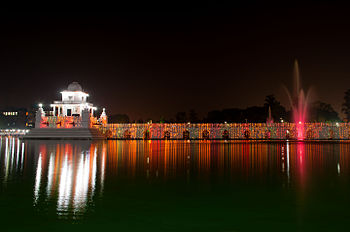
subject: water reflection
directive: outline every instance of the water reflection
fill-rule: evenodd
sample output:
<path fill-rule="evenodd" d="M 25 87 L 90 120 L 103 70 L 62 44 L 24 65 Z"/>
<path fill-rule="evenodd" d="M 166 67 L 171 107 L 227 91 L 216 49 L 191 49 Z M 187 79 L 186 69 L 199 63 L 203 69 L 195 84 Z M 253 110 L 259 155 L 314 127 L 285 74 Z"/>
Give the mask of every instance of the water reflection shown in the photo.
<path fill-rule="evenodd" d="M 244 141 L 236 142 L 194 141 L 190 142 L 182 141 L 108 141 L 107 146 L 107 163 L 110 176 L 134 178 L 138 177 L 171 179 L 183 176 L 190 176 L 197 179 L 205 179 L 209 177 L 229 177 L 234 181 L 238 179 L 269 180 L 273 175 L 284 183 L 296 183 L 301 187 L 307 184 L 308 178 L 324 175 L 329 176 L 338 175 L 343 172 L 349 172 L 350 143 L 315 143 L 293 142 L 271 143 Z"/>
<path fill-rule="evenodd" d="M 41 144 L 37 143 L 35 146 L 35 153 L 39 153 L 36 162 L 36 169 L 34 191 L 34 205 L 38 204 L 42 201 L 57 201 L 57 213 L 61 216 L 66 216 L 70 214 L 78 215 L 82 214 L 93 199 L 96 189 L 96 185 L 98 162 L 100 162 L 100 172 L 99 170 L 101 191 L 103 187 L 106 150 L 102 143 L 102 152 L 98 154 L 99 144 L 87 142 L 52 143 L 46 142 Z M 99 160 L 98 156 L 102 157 Z"/>
<path fill-rule="evenodd" d="M 55 206 L 58 215 L 64 217 L 70 215 L 83 215 L 92 206 L 97 197 L 103 198 L 106 179 L 110 180 L 113 186 L 118 180 L 140 180 L 145 182 L 158 179 L 170 182 L 176 180 L 184 183 L 215 181 L 221 182 L 224 180 L 234 185 L 237 181 L 244 182 L 254 181 L 263 184 L 272 182 L 283 187 L 294 188 L 302 200 L 306 188 L 316 178 L 325 177 L 330 178 L 345 178 L 349 175 L 350 153 L 350 143 L 316 143 L 288 142 L 274 143 L 243 141 L 235 142 L 213 141 L 109 141 L 94 142 L 68 141 L 63 142 L 41 141 L 23 141 L 14 138 L 6 137 L 0 139 L 0 157 L 1 181 L 5 184 L 23 176 L 33 176 L 33 204 L 35 208 L 46 202 Z"/>
<path fill-rule="evenodd" d="M 3 183 L 7 183 L 11 179 L 13 175 L 15 175 L 23 170 L 24 156 L 24 144 L 22 141 L 15 138 L 7 137 L 1 137 L 1 146 L 0 144 L 1 158 L 0 163 L 2 167 L 1 168 L 3 171 L 4 176 L 3 177 Z M 3 144 L 5 147 L 4 151 L 2 150 L 3 148 Z"/>

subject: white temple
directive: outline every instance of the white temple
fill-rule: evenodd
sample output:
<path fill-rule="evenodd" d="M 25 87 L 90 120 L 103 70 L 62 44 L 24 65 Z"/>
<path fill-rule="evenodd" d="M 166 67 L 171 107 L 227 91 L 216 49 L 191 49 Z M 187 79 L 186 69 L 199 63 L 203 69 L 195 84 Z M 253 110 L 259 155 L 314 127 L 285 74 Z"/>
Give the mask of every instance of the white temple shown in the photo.
<path fill-rule="evenodd" d="M 106 135 L 99 129 L 107 125 L 107 116 L 104 108 L 99 118 L 93 116 L 94 112 L 97 108 L 87 101 L 88 94 L 83 91 L 81 86 L 76 82 L 69 84 L 68 89 L 61 92 L 62 96 L 62 101 L 54 101 L 54 103 L 49 105 L 53 108 L 49 115 L 45 114 L 42 103 L 40 104 L 36 115 L 35 128 L 22 138 L 29 139 L 105 139 Z"/>
<path fill-rule="evenodd" d="M 50 105 L 53 108 L 52 113 L 53 111 L 53 116 L 80 116 L 82 115 L 82 111 L 85 109 L 89 110 L 91 116 L 93 116 L 94 110 L 98 109 L 92 105 L 94 104 L 92 104 L 87 102 L 87 98 L 90 94 L 84 93 L 82 88 L 80 84 L 76 82 L 72 82 L 72 83 L 68 85 L 68 89 L 61 92 L 62 96 L 62 100 L 60 101 L 54 101 L 54 103 Z"/>

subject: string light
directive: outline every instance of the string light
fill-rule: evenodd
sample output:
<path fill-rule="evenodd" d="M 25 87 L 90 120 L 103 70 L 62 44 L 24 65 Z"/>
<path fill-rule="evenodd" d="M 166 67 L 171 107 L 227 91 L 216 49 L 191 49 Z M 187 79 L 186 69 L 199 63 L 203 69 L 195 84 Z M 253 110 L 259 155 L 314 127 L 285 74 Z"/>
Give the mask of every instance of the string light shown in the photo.
<path fill-rule="evenodd" d="M 301 138 L 306 140 L 321 139 L 350 139 L 350 123 L 307 123 L 299 124 L 282 122 L 284 123 L 217 123 L 213 124 L 209 123 L 176 123 L 170 124 L 166 123 L 140 124 L 108 124 L 101 130 L 110 131 L 110 137 L 118 139 L 123 139 L 127 133 L 128 138 L 135 139 L 143 139 L 147 130 L 149 138 L 154 139 L 162 139 L 165 135 L 170 136 L 170 139 L 183 139 L 185 134 L 189 133 L 189 139 L 203 139 L 209 135 L 209 139 L 221 139 L 225 138 L 236 139 L 246 139 L 248 135 L 249 139 L 297 139 L 299 131 L 301 127 L 303 138 Z"/>

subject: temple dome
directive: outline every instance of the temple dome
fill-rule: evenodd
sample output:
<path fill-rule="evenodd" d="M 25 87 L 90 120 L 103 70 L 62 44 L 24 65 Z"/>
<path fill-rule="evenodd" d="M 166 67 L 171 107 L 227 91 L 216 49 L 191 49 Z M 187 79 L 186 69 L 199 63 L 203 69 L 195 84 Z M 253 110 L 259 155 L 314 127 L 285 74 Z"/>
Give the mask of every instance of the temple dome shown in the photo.
<path fill-rule="evenodd" d="M 81 85 L 77 82 L 72 82 L 72 83 L 68 85 L 68 91 L 82 91 L 82 89 Z"/>

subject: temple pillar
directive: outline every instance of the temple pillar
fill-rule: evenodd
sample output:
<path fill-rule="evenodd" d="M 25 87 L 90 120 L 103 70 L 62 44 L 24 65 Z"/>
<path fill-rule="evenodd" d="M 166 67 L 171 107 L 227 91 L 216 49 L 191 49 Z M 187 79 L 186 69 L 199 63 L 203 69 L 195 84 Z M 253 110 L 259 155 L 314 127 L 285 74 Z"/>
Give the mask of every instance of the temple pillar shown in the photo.
<path fill-rule="evenodd" d="M 89 128 L 90 126 L 90 113 L 88 109 L 84 109 L 82 110 L 81 121 L 81 126 L 84 128 Z"/>

